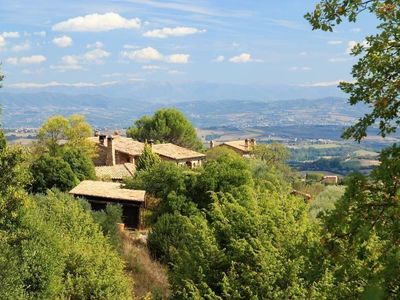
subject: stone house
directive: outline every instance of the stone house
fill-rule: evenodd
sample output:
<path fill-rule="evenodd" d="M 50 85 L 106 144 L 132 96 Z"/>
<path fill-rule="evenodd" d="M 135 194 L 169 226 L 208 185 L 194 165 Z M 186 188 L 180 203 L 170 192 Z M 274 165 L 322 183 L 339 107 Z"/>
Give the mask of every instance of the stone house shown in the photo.
<path fill-rule="evenodd" d="M 134 229 L 138 229 L 142 228 L 143 222 L 143 211 L 145 208 L 145 191 L 141 190 L 122 189 L 120 183 L 112 182 L 98 181 L 86 180 L 83 181 L 69 192 L 72 195 L 78 198 L 83 198 L 89 202 L 93 210 L 104 210 L 107 204 L 118 204 L 122 206 L 122 219 L 126 227 Z"/>
<path fill-rule="evenodd" d="M 245 138 L 247 139 L 241 140 L 223 142 L 216 147 L 219 147 L 224 146 L 234 151 L 243 157 L 250 157 L 251 153 L 254 149 L 256 145 L 256 139 L 253 138 L 249 139 Z M 213 148 L 215 144 L 212 140 L 210 143 L 210 148 Z"/>
<path fill-rule="evenodd" d="M 89 139 L 96 144 L 98 156 L 94 159 L 95 166 L 113 166 L 127 163 L 134 164 L 143 152 L 145 144 L 141 142 L 133 140 L 133 139 L 116 135 L 113 136 L 100 135 L 89 138 Z M 169 143 L 162 144 L 150 144 L 154 152 L 163 160 L 172 161 L 179 165 L 185 165 L 191 168 L 193 168 L 201 165 L 205 158 L 204 154 L 182 147 Z"/>

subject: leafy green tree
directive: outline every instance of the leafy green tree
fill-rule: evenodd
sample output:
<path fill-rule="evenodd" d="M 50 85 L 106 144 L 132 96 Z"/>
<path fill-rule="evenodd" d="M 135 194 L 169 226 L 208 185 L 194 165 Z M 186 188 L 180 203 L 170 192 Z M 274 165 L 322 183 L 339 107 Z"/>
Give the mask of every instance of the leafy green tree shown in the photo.
<path fill-rule="evenodd" d="M 343 186 L 327 186 L 322 192 L 318 194 L 314 201 L 312 201 L 310 208 L 310 213 L 315 219 L 320 213 L 332 210 L 335 208 L 335 203 L 343 196 L 345 191 L 345 187 Z"/>
<path fill-rule="evenodd" d="M 367 135 L 367 128 L 377 122 L 379 123 L 380 135 L 385 136 L 395 131 L 400 123 L 398 116 L 400 104 L 399 98 L 400 88 L 400 77 L 398 71 L 400 67 L 399 49 L 399 39 L 398 35 L 400 6 L 397 0 L 359 0 L 355 1 L 343 0 L 324 0 L 317 4 L 314 11 L 305 16 L 314 29 L 320 29 L 326 31 L 332 31 L 334 27 L 346 20 L 356 22 L 362 13 L 368 12 L 374 15 L 380 24 L 376 27 L 379 33 L 365 37 L 365 42 L 357 44 L 352 50 L 351 54 L 356 57 L 360 57 L 358 62 L 353 66 L 352 73 L 355 82 L 340 82 L 340 88 L 350 96 L 349 101 L 352 106 L 363 102 L 373 109 L 363 117 L 354 125 L 346 129 L 343 135 L 346 138 L 353 138 L 358 141 Z"/>
<path fill-rule="evenodd" d="M 170 108 L 162 109 L 155 112 L 154 116 L 145 116 L 135 122 L 135 125 L 131 127 L 127 130 L 127 135 L 135 139 L 144 140 L 154 140 L 161 143 L 167 143 L 169 142 L 181 146 L 196 150 L 203 150 L 203 145 L 197 136 L 195 128 L 192 125 L 179 110 Z"/>
<path fill-rule="evenodd" d="M 142 153 L 136 162 L 136 169 L 137 171 L 149 169 L 150 168 L 161 161 L 158 155 L 153 152 L 152 149 L 151 145 L 145 144 L 144 149 Z"/>
<path fill-rule="evenodd" d="M 80 181 L 85 180 L 92 179 L 92 180 L 96 179 L 95 168 L 94 164 L 92 160 L 82 149 L 78 148 L 74 148 L 68 147 L 63 151 L 63 155 L 62 157 L 64 161 L 68 163 L 71 169 L 76 176 Z"/>
<path fill-rule="evenodd" d="M 52 156 L 60 155 L 62 151 L 62 147 L 67 147 L 80 148 L 85 151 L 89 155 L 94 155 L 94 148 L 86 138 L 92 136 L 92 129 L 83 116 L 77 115 L 71 115 L 68 119 L 61 115 L 57 115 L 48 119 L 39 130 L 38 136 L 39 140 L 39 145 L 45 148 L 49 153 Z"/>
<path fill-rule="evenodd" d="M 252 152 L 255 157 L 261 160 L 266 162 L 268 164 L 273 165 L 275 166 L 284 164 L 289 158 L 290 154 L 288 150 L 284 145 L 276 143 L 274 143 L 269 145 L 267 144 L 260 144 L 256 145 Z"/>
<path fill-rule="evenodd" d="M 32 181 L 30 189 L 33 193 L 45 193 L 49 189 L 56 188 L 62 191 L 68 191 L 78 184 L 79 180 L 72 170 L 69 164 L 59 157 L 53 157 L 47 154 L 43 154 L 40 158 L 33 162 L 30 167 L 30 171 L 32 175 Z"/>

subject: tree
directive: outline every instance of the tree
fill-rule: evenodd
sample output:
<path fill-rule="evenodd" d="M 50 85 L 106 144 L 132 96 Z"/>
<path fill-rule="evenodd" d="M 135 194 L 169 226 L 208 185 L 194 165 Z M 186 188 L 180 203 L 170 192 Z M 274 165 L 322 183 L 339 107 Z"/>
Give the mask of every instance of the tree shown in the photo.
<path fill-rule="evenodd" d="M 64 152 L 62 157 L 64 161 L 68 163 L 71 169 L 76 176 L 79 181 L 92 179 L 92 180 L 96 179 L 95 168 L 94 164 L 91 158 L 80 148 L 73 148 L 67 147 Z"/>
<path fill-rule="evenodd" d="M 45 193 L 49 189 L 56 188 L 62 191 L 68 191 L 79 183 L 78 179 L 72 170 L 69 164 L 59 157 L 53 157 L 47 154 L 44 154 L 31 164 L 30 170 L 33 179 L 31 185 L 30 190 L 34 193 Z"/>
<path fill-rule="evenodd" d="M 172 143 L 177 145 L 195 150 L 203 150 L 203 145 L 197 136 L 196 131 L 192 125 L 179 110 L 170 108 L 162 109 L 155 112 L 154 116 L 145 116 L 136 121 L 134 126 L 130 127 L 127 131 L 127 136 L 141 140 L 153 140 L 162 143 Z"/>
<path fill-rule="evenodd" d="M 158 155 L 156 154 L 152 151 L 152 147 L 146 143 L 144 147 L 144 149 L 142 153 L 136 162 L 136 170 L 138 171 L 142 170 L 146 170 L 152 167 L 161 161 Z"/>
<path fill-rule="evenodd" d="M 373 109 L 363 117 L 355 124 L 344 131 L 343 138 L 353 138 L 359 141 L 367 135 L 367 128 L 379 121 L 379 131 L 383 137 L 395 131 L 400 123 L 399 116 L 400 103 L 399 99 L 400 87 L 400 76 L 399 71 L 400 67 L 399 50 L 400 45 L 399 38 L 399 21 L 400 6 L 398 0 L 359 0 L 355 1 L 343 0 L 323 0 L 316 6 L 314 11 L 305 16 L 314 29 L 321 29 L 325 31 L 332 31 L 335 26 L 346 20 L 356 22 L 360 14 L 367 11 L 377 17 L 379 23 L 377 34 L 368 36 L 363 43 L 359 43 L 353 47 L 351 54 L 356 57 L 360 57 L 359 61 L 353 66 L 352 73 L 355 82 L 340 82 L 340 88 L 350 96 L 349 102 L 352 106 L 363 102 Z"/>
<path fill-rule="evenodd" d="M 265 144 L 262 144 L 256 145 L 252 152 L 255 157 L 265 162 L 270 165 L 278 166 L 282 165 L 286 163 L 287 159 L 289 159 L 289 151 L 284 145 L 276 143 L 274 143 L 269 145 Z"/>
<path fill-rule="evenodd" d="M 77 115 L 71 115 L 68 119 L 61 115 L 57 115 L 48 119 L 39 130 L 38 136 L 39 140 L 39 144 L 47 149 L 50 155 L 55 156 L 60 154 L 62 150 L 62 147 L 69 147 L 80 148 L 85 151 L 89 155 L 93 155 L 94 151 L 93 145 L 86 139 L 92 135 L 92 129 L 83 116 Z"/>

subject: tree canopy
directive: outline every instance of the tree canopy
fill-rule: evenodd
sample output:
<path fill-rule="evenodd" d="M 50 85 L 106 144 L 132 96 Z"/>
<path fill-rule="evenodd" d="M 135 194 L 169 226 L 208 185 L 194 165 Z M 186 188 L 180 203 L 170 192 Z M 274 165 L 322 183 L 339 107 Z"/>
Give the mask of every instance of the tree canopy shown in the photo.
<path fill-rule="evenodd" d="M 152 151 L 152 146 L 146 143 L 143 151 L 139 158 L 136 161 L 136 169 L 137 171 L 149 169 L 150 168 L 161 161 L 160 157 Z"/>
<path fill-rule="evenodd" d="M 155 112 L 153 116 L 144 116 L 136 121 L 134 125 L 127 130 L 127 135 L 135 139 L 144 140 L 153 140 L 160 143 L 173 143 L 177 145 L 195 150 L 199 150 L 203 149 L 203 145 L 197 136 L 195 129 L 185 116 L 178 109 L 166 108 L 165 109 L 161 109 Z"/>
<path fill-rule="evenodd" d="M 317 4 L 314 11 L 305 16 L 314 29 L 320 29 L 326 31 L 332 31 L 334 27 L 346 20 L 356 22 L 360 14 L 368 12 L 376 16 L 379 23 L 377 27 L 378 33 L 366 37 L 364 42 L 358 43 L 352 50 L 351 54 L 360 59 L 352 68 L 353 82 L 340 82 L 340 88 L 349 95 L 349 104 L 354 105 L 363 103 L 369 106 L 371 111 L 361 118 L 352 126 L 345 130 L 343 137 L 352 138 L 359 141 L 366 136 L 368 127 L 378 122 L 381 136 L 395 132 L 400 122 L 399 117 L 400 101 L 399 97 L 400 89 L 399 29 L 400 21 L 400 5 L 398 0 L 359 0 L 355 1 L 347 0 L 324 0 Z"/>
<path fill-rule="evenodd" d="M 88 153 L 88 155 L 93 155 L 94 148 L 87 139 L 87 138 L 91 136 L 93 131 L 90 125 L 85 120 L 84 116 L 78 115 L 71 115 L 68 119 L 61 115 L 57 115 L 49 118 L 42 126 L 39 130 L 38 136 L 39 140 L 39 145 L 45 147 L 49 154 L 53 156 L 60 154 L 62 147 L 78 147 L 82 150 Z"/>

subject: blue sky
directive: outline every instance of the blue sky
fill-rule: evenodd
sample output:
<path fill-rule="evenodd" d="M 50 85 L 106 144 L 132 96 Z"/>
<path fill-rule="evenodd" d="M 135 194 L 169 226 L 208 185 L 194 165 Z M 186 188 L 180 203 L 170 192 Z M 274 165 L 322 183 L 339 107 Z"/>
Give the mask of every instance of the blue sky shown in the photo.
<path fill-rule="evenodd" d="M 0 0 L 0 57 L 2 69 L 6 76 L 5 86 L 19 89 L 29 87 L 38 88 L 61 85 L 81 86 L 113 84 L 122 81 L 202 81 L 221 83 L 285 84 L 303 86 L 333 86 L 340 80 L 349 80 L 351 67 L 355 60 L 346 52 L 351 44 L 363 41 L 364 37 L 374 31 L 374 19 L 365 17 L 355 24 L 343 24 L 333 33 L 313 31 L 303 17 L 306 12 L 312 10 L 317 0 L 272 0 L 244 1 L 235 0 L 213 1 L 209 0 L 187 1 L 180 0 L 170 1 L 155 0 L 83 1 L 68 0 L 62 1 L 10 1 Z"/>

